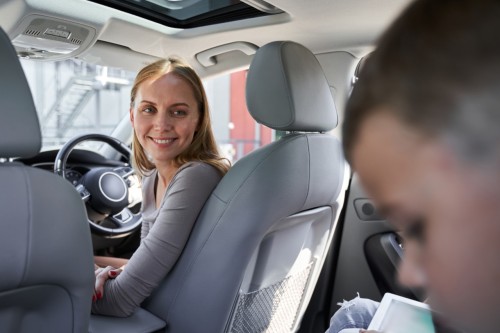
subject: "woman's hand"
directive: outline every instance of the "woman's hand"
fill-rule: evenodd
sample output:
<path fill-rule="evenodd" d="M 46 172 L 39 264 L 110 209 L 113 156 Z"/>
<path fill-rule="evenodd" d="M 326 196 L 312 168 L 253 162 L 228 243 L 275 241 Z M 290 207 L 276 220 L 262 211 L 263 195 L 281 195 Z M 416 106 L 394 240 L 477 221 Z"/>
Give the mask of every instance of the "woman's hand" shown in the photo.
<path fill-rule="evenodd" d="M 103 298 L 104 289 L 104 285 L 107 280 L 116 278 L 122 271 L 121 269 L 118 269 L 111 266 L 108 266 L 104 268 L 98 267 L 100 266 L 95 265 L 95 284 L 94 291 L 92 299 L 94 302 Z"/>

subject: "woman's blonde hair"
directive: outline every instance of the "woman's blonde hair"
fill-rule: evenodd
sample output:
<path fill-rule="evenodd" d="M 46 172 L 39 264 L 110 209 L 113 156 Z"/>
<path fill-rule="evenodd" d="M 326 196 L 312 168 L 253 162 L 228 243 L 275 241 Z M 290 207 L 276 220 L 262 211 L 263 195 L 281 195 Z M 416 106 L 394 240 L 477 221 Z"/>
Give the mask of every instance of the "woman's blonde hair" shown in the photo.
<path fill-rule="evenodd" d="M 226 173 L 230 166 L 229 161 L 220 155 L 215 140 L 212 130 L 208 103 L 205 91 L 200 78 L 188 64 L 177 58 L 170 58 L 166 59 L 162 59 L 148 65 L 141 70 L 136 77 L 131 92 L 131 108 L 134 108 L 134 104 L 138 89 L 142 83 L 150 79 L 158 77 L 171 72 L 189 84 L 192 89 L 195 98 L 198 104 L 198 109 L 200 114 L 198 128 L 194 135 L 193 140 L 189 147 L 175 158 L 175 162 L 180 166 L 187 162 L 194 161 L 199 161 L 207 163 L 215 167 L 222 175 Z M 154 164 L 148 157 L 144 149 L 139 142 L 134 130 L 133 137 L 133 163 L 138 173 L 142 176 L 146 175 L 155 168 Z"/>

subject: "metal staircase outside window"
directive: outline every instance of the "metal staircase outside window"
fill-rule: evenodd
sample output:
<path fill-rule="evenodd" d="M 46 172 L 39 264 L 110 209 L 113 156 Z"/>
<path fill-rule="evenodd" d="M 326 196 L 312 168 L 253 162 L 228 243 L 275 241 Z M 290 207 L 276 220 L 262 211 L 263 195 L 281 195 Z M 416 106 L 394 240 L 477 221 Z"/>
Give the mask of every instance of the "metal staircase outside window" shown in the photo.
<path fill-rule="evenodd" d="M 113 120 L 113 125 L 102 125 L 101 113 L 106 110 L 100 110 L 102 106 L 102 99 L 112 98 L 105 92 L 120 91 L 124 86 L 129 87 L 133 81 L 135 73 L 130 72 L 119 69 L 111 69 L 74 60 L 68 60 L 52 64 L 50 69 L 46 69 L 37 73 L 43 78 L 32 78 L 33 82 L 40 81 L 45 83 L 39 89 L 43 90 L 44 100 L 43 105 L 37 105 L 43 133 L 43 146 L 48 147 L 59 147 L 74 136 L 90 129 L 107 134 L 121 121 L 121 116 Z M 127 101 L 107 102 L 116 105 L 121 105 Z M 129 112 L 127 107 L 124 112 Z"/>
<path fill-rule="evenodd" d="M 75 76 L 68 81 L 63 89 L 59 92 L 58 96 L 49 111 L 46 113 L 42 122 L 44 134 L 45 138 L 63 138 L 66 136 L 67 132 L 73 125 L 74 121 L 90 100 L 96 93 L 96 89 L 94 87 L 96 81 L 93 77 L 83 76 Z"/>

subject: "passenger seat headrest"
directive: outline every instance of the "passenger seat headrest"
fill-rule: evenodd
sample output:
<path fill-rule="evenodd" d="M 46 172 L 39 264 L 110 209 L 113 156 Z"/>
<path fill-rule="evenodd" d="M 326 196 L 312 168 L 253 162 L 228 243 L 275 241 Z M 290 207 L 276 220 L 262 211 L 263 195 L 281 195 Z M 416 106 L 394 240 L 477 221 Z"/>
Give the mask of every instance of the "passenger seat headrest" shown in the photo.
<path fill-rule="evenodd" d="M 250 66 L 247 77 L 246 99 L 249 112 L 257 122 L 277 130 L 288 131 L 323 132 L 331 130 L 337 126 L 338 118 L 332 94 L 328 83 L 320 64 L 312 52 L 303 46 L 292 41 L 280 41 L 267 44 L 261 47 L 255 55 Z"/>
<path fill-rule="evenodd" d="M 41 145 L 41 134 L 39 122 L 30 89 L 23 70 L 16 53 L 6 33 L 0 27 L 0 66 L 1 70 L 0 91 L 1 110 L 0 111 L 0 158 L 25 157 L 29 157 L 35 155 L 40 151 Z"/>

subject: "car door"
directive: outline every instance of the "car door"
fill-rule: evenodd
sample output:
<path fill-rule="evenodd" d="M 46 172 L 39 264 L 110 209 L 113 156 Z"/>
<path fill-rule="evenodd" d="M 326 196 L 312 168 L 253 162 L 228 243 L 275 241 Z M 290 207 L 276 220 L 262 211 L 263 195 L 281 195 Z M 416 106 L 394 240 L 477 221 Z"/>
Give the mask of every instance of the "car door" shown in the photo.
<path fill-rule="evenodd" d="M 421 290 L 408 289 L 400 284 L 397 279 L 397 267 L 403 255 L 404 249 L 401 238 L 383 217 L 379 215 L 371 198 L 365 193 L 358 177 L 355 173 L 351 178 L 350 183 L 341 217 L 336 234 L 309 307 L 303 320 L 299 333 L 311 333 L 324 332 L 328 327 L 329 319 L 339 307 L 337 303 L 355 298 L 358 294 L 362 297 L 380 301 L 385 292 L 389 292 L 422 301 L 423 295 Z"/>

